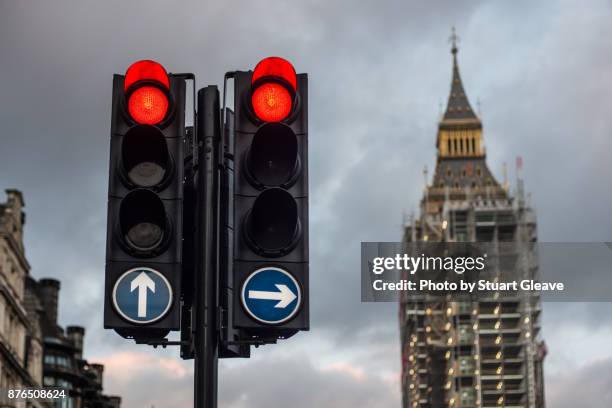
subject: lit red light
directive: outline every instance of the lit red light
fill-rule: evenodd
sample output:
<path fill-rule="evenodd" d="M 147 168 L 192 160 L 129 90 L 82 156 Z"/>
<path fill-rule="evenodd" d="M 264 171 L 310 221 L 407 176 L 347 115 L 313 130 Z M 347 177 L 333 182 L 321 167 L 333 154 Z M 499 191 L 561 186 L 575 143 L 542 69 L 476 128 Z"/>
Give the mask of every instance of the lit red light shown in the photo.
<path fill-rule="evenodd" d="M 292 107 L 293 99 L 290 93 L 284 86 L 274 82 L 269 83 L 265 83 L 256 88 L 252 96 L 252 104 L 254 112 L 259 119 L 265 122 L 278 122 L 283 120 L 291 113 Z"/>
<path fill-rule="evenodd" d="M 279 57 L 269 57 L 260 61 L 255 68 L 252 77 L 252 84 L 256 84 L 260 79 L 268 77 L 275 77 L 283 80 L 291 86 L 295 93 L 297 81 L 295 70 L 291 63 L 284 59 Z"/>
<path fill-rule="evenodd" d="M 127 103 L 130 116 L 138 123 L 152 125 L 158 124 L 164 120 L 169 110 L 169 97 L 163 90 L 169 90 L 169 80 L 167 72 L 162 65 L 154 61 L 148 60 L 142 60 L 134 63 L 127 69 L 124 80 L 124 89 L 128 99 Z"/>
<path fill-rule="evenodd" d="M 297 77 L 294 67 L 285 59 L 278 57 L 269 57 L 260 61 L 255 68 L 253 73 L 251 82 L 253 89 L 251 101 L 255 115 L 261 120 L 265 122 L 279 122 L 287 118 L 290 114 L 293 108 L 293 97 L 295 93 L 297 84 Z"/>
<path fill-rule="evenodd" d="M 134 63 L 127 69 L 124 81 L 124 90 L 126 91 L 134 84 L 140 81 L 151 81 L 156 82 L 168 89 L 169 89 L 169 80 L 166 71 L 162 65 L 152 60 L 142 60 Z"/>
<path fill-rule="evenodd" d="M 135 90 L 130 94 L 128 102 L 128 111 L 131 117 L 137 122 L 141 124 L 147 124 L 152 125 L 157 124 L 163 121 L 167 114 L 169 105 L 168 98 L 164 92 L 158 88 L 153 86 L 144 86 Z"/>

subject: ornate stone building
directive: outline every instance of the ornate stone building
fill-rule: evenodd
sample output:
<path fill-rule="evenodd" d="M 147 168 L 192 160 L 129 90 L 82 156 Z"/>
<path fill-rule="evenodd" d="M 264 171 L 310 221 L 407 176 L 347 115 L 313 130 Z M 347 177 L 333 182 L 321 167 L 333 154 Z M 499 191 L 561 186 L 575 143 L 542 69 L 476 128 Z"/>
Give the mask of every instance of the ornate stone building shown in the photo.
<path fill-rule="evenodd" d="M 540 320 L 541 306 L 539 296 L 528 293 L 497 293 L 459 301 L 449 296 L 426 294 L 415 296 L 403 295 L 400 305 L 400 328 L 402 351 L 402 391 L 404 408 L 544 408 L 543 360 L 547 350 L 540 338 Z M 500 185 L 487 166 L 482 123 L 470 105 L 461 80 L 457 60 L 456 36 L 453 35 L 452 59 L 453 63 L 451 87 L 446 110 L 439 124 L 437 136 L 437 161 L 433 181 L 426 187 L 418 215 L 405 226 L 403 240 L 405 244 L 426 241 L 487 243 L 493 274 L 497 278 L 507 271 L 529 278 L 537 277 L 537 254 L 532 250 L 537 239 L 536 215 L 523 198 L 522 183 L 519 179 L 516 197 L 510 194 L 507 185 Z"/>
<path fill-rule="evenodd" d="M 25 222 L 24 201 L 21 192 L 7 189 L 7 201 L 0 204 L 0 389 L 16 389 L 50 387 L 60 387 L 68 391 L 70 397 L 53 403 L 30 401 L 26 403 L 7 399 L 5 395 L 0 395 L 0 408 L 120 408 L 121 398 L 105 396 L 102 391 L 103 365 L 88 363 L 82 356 L 85 328 L 70 325 L 65 331 L 57 324 L 57 316 L 60 282 L 53 279 L 42 279 L 38 282 L 29 275 L 30 267 L 25 256 L 23 234 Z"/>
<path fill-rule="evenodd" d="M 57 322 L 60 282 L 54 279 L 42 279 L 38 281 L 28 277 L 27 284 L 28 290 L 36 295 L 35 298 L 40 301 L 41 310 L 41 319 L 44 347 L 43 383 L 45 387 L 59 387 L 68 391 L 70 397 L 63 401 L 57 401 L 55 408 L 120 408 L 121 397 L 103 395 L 103 365 L 90 363 L 83 358 L 83 349 L 85 329 L 79 326 L 69 326 L 64 330 Z"/>
<path fill-rule="evenodd" d="M 22 389 L 28 387 L 42 387 L 43 359 L 43 344 L 39 313 L 32 293 L 26 290 L 25 283 L 29 274 L 30 266 L 25 256 L 23 240 L 23 228 L 25 223 L 24 202 L 21 192 L 15 190 L 6 190 L 7 201 L 0 204 L 0 388 L 13 388 Z M 47 405 L 30 404 L 35 407 Z M 1 403 L 8 402 L 0 399 Z"/>

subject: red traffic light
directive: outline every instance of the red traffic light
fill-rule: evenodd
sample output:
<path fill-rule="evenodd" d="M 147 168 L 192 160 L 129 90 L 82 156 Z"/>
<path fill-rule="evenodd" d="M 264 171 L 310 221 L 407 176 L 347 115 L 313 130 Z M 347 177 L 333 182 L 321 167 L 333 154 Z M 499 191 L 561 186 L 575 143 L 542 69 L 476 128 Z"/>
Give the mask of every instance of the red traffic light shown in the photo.
<path fill-rule="evenodd" d="M 269 57 L 260 61 L 255 68 L 252 77 L 252 84 L 254 85 L 262 79 L 277 78 L 287 82 L 291 89 L 295 93 L 297 81 L 295 70 L 291 63 L 284 59 L 279 57 Z"/>
<path fill-rule="evenodd" d="M 265 122 L 279 122 L 286 118 L 291 113 L 293 102 L 293 98 L 287 89 L 283 86 L 277 83 L 264 83 L 253 92 L 252 99 L 252 103 L 255 114 L 261 120 Z"/>
<path fill-rule="evenodd" d="M 169 109 L 169 97 L 167 93 L 169 89 L 169 78 L 163 66 L 155 61 L 147 60 L 141 60 L 131 65 L 126 72 L 124 83 L 124 90 L 128 98 L 127 105 L 129 114 L 137 123 L 153 125 L 158 124 L 163 121 L 167 114 Z"/>
<path fill-rule="evenodd" d="M 265 122 L 279 122 L 287 118 L 293 109 L 293 103 L 297 82 L 297 76 L 294 68 L 287 60 L 277 57 L 268 57 L 259 62 L 255 68 L 251 81 L 253 90 L 251 101 L 255 115 L 261 120 Z"/>
<path fill-rule="evenodd" d="M 140 124 L 147 124 L 152 125 L 160 123 L 165 117 L 168 111 L 169 104 L 167 95 L 158 88 L 151 86 L 144 86 L 133 91 L 129 97 L 128 104 L 128 110 L 131 117 Z"/>

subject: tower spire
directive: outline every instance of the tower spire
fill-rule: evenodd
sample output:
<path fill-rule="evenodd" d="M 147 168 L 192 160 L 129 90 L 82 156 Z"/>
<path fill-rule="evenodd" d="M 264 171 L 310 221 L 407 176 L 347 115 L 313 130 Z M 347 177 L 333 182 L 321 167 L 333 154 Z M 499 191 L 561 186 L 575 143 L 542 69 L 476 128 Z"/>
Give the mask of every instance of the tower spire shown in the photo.
<path fill-rule="evenodd" d="M 462 120 L 479 120 L 472 109 L 466 94 L 465 93 L 459 71 L 457 58 L 459 37 L 456 33 L 455 27 L 452 27 L 449 41 L 451 44 L 451 52 L 453 56 L 453 71 L 450 94 L 448 100 L 446 111 L 442 120 L 464 119 Z"/>
<path fill-rule="evenodd" d="M 459 37 L 457 36 L 455 27 L 453 26 L 451 29 L 451 35 L 449 38 L 450 43 L 451 41 L 452 46 L 451 51 L 455 58 L 458 51 L 457 44 L 459 40 Z M 455 61 L 456 63 L 456 58 Z"/>

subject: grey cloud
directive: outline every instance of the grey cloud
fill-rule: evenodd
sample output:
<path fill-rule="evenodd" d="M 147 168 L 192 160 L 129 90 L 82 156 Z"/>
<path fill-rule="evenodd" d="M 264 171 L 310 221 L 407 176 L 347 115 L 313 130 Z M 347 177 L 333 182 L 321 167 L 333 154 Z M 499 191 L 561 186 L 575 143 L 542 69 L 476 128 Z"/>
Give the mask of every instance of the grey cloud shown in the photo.
<path fill-rule="evenodd" d="M 588 407 L 603 407 L 612 406 L 612 359 L 607 358 L 600 361 L 592 362 L 583 366 L 560 375 L 551 376 L 547 380 L 547 405 L 557 408 L 571 408 L 579 406 Z"/>
<path fill-rule="evenodd" d="M 358 406 L 381 408 L 395 405 L 399 394 L 394 382 L 360 370 L 358 366 L 344 365 L 331 365 L 327 367 L 316 367 L 312 362 L 302 358 L 267 360 L 261 360 L 226 368 L 220 390 L 221 392 L 220 407 L 229 408 L 264 407 L 285 405 L 289 403 L 296 408 L 346 408 Z M 261 375 L 262 371 L 268 374 Z"/>

